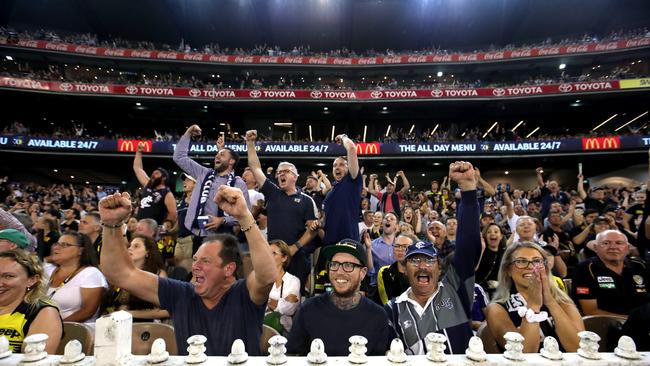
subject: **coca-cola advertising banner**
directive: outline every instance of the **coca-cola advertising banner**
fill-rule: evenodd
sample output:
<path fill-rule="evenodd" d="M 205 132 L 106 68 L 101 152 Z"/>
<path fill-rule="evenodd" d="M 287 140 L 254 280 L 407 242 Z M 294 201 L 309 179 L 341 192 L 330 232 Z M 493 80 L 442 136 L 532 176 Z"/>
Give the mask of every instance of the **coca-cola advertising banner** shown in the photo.
<path fill-rule="evenodd" d="M 297 56 L 252 56 L 218 55 L 198 53 L 189 53 L 169 51 L 157 51 L 126 49 L 118 49 L 33 40 L 9 40 L 5 37 L 0 37 L 0 43 L 12 46 L 85 55 L 125 58 L 212 63 L 221 64 L 295 65 L 308 66 L 366 66 L 461 63 L 494 62 L 506 60 L 578 54 L 610 52 L 650 46 L 650 38 L 646 37 L 600 43 L 596 43 L 526 48 L 511 50 L 484 52 L 440 54 L 342 58 L 344 57 Z"/>
<path fill-rule="evenodd" d="M 412 156 L 435 157 L 489 155 L 494 156 L 515 155 L 537 155 L 542 154 L 569 155 L 587 152 L 630 150 L 646 151 L 650 145 L 650 136 L 610 136 L 606 137 L 590 137 L 536 141 L 468 141 L 429 143 L 398 143 L 360 142 L 355 144 L 359 157 Z M 0 151 L 40 151 L 45 153 L 68 152 L 83 154 L 114 155 L 132 155 L 140 142 L 145 145 L 144 154 L 152 154 L 171 157 L 176 147 L 176 143 L 148 140 L 135 140 L 123 139 L 115 140 L 29 137 L 20 135 L 0 135 Z M 319 143 L 261 142 L 255 147 L 260 156 L 293 157 L 299 158 L 330 157 L 342 156 L 346 153 L 342 146 L 332 143 Z M 218 150 L 217 144 L 197 142 L 190 145 L 189 155 L 194 155 L 214 156 Z M 226 146 L 246 157 L 247 145 L 239 143 L 226 143 Z"/>
<path fill-rule="evenodd" d="M 514 98 L 590 92 L 607 92 L 621 90 L 619 80 L 591 82 L 581 82 L 533 86 L 516 86 L 496 88 L 450 88 L 428 89 L 336 91 L 326 90 L 280 90 L 258 89 L 205 89 L 130 85 L 90 84 L 26 79 L 7 77 L 0 77 L 0 88 L 9 88 L 26 89 L 46 92 L 79 94 L 136 96 L 162 98 L 179 98 L 203 100 L 217 100 L 221 101 L 236 100 L 263 101 L 269 100 L 340 101 L 354 102 L 359 101 L 394 100 L 439 100 L 501 98 Z"/>

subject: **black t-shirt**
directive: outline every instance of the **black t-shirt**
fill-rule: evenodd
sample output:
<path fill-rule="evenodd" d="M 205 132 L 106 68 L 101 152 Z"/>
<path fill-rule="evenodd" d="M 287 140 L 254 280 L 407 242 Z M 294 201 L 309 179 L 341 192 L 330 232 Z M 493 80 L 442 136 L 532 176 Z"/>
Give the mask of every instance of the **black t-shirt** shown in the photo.
<path fill-rule="evenodd" d="M 623 271 L 620 275 L 607 268 L 599 257 L 593 257 L 579 264 L 576 269 L 573 280 L 573 295 L 578 300 L 597 300 L 599 309 L 615 313 L 628 315 L 632 309 L 647 303 L 650 299 L 650 294 L 648 290 L 648 283 L 650 276 L 644 263 L 636 259 L 626 259 Z"/>
<path fill-rule="evenodd" d="M 61 232 L 65 233 L 68 231 L 78 231 L 79 222 L 76 220 L 74 220 L 70 223 L 62 222 L 60 226 L 61 228 Z"/>
<path fill-rule="evenodd" d="M 631 231 L 633 232 L 637 232 L 637 226 L 635 222 L 635 221 L 643 216 L 644 208 L 644 204 L 640 203 L 637 203 L 637 204 L 630 206 L 626 211 L 627 214 L 632 215 L 629 222 L 629 226 Z"/>
<path fill-rule="evenodd" d="M 486 291 L 491 295 L 493 294 L 496 289 L 495 285 L 498 280 L 498 274 L 500 265 L 505 249 L 500 248 L 496 252 L 486 248 L 482 256 L 475 274 L 476 283 L 480 285 Z"/>
<path fill-rule="evenodd" d="M 597 210 L 600 216 L 603 214 L 608 205 L 608 201 L 602 201 L 596 200 L 588 196 L 584 199 L 585 208 L 586 210 L 593 209 Z"/>
<path fill-rule="evenodd" d="M 325 197 L 321 190 L 313 191 L 304 190 L 303 192 L 308 195 L 312 198 L 318 210 L 322 210 L 323 204 Z"/>
<path fill-rule="evenodd" d="M 161 226 L 168 213 L 167 208 L 164 201 L 166 196 L 170 191 L 168 187 L 166 187 L 157 190 L 152 188 L 146 187 L 143 192 L 143 196 L 140 202 L 137 217 L 138 220 L 145 218 L 150 218 L 155 220 Z"/>

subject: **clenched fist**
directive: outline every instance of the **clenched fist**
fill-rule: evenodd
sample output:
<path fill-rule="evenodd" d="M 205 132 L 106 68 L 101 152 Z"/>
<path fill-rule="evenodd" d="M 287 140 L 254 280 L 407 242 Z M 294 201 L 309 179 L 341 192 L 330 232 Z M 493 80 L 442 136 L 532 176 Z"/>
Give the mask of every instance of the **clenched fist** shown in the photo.
<path fill-rule="evenodd" d="M 98 207 L 101 219 L 102 222 L 107 225 L 116 225 L 125 222 L 131 212 L 131 202 L 129 193 L 125 192 L 126 193 L 116 193 L 112 195 L 109 195 L 100 200 Z"/>
<path fill-rule="evenodd" d="M 245 199 L 241 190 L 237 188 L 221 185 L 215 197 L 215 201 L 219 207 L 226 213 L 240 220 L 250 214 Z"/>
<path fill-rule="evenodd" d="M 450 179 L 454 181 L 458 184 L 462 191 L 468 191 L 475 190 L 477 185 L 477 178 L 473 167 L 471 163 L 463 161 L 457 161 L 449 165 L 449 175 Z"/>
<path fill-rule="evenodd" d="M 186 130 L 185 135 L 187 135 L 191 137 L 200 136 L 202 131 L 201 132 L 201 128 L 197 125 L 195 124 L 191 126 Z"/>
<path fill-rule="evenodd" d="M 247 142 L 255 142 L 257 138 L 257 130 L 249 130 L 245 132 L 244 140 Z"/>

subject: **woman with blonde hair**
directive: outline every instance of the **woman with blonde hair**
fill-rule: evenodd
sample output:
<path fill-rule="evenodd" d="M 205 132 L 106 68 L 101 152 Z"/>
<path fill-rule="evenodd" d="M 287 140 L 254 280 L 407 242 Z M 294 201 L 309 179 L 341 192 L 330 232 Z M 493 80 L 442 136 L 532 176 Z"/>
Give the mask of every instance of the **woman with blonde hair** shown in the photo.
<path fill-rule="evenodd" d="M 264 323 L 272 327 L 282 333 L 291 331 L 292 321 L 293 316 L 297 310 L 300 302 L 300 280 L 295 276 L 286 272 L 291 260 L 291 256 L 288 245 L 283 240 L 274 240 L 269 243 L 279 276 L 270 292 L 267 307 L 267 312 Z"/>
<path fill-rule="evenodd" d="M 524 338 L 524 353 L 537 353 L 545 336 L 552 336 L 558 339 L 561 349 L 567 352 L 576 352 L 579 343 L 578 332 L 584 330 L 584 325 L 576 306 L 566 293 L 559 289 L 556 283 L 552 280 L 551 269 L 548 263 L 548 255 L 543 248 L 533 242 L 516 242 L 506 249 L 499 268 L 498 283 L 492 302 L 487 308 L 487 325 L 501 348 L 505 346 L 504 334 L 508 332 L 519 332 Z"/>
<path fill-rule="evenodd" d="M 61 339 L 63 326 L 59 311 L 54 304 L 50 303 L 46 294 L 47 281 L 41 264 L 37 257 L 21 249 L 14 249 L 0 253 L 0 328 L 3 332 L 4 337 L 8 339 L 10 348 L 16 353 L 22 352 L 23 339 L 31 334 L 43 333 L 48 335 L 45 350 L 51 354 L 55 353 Z"/>

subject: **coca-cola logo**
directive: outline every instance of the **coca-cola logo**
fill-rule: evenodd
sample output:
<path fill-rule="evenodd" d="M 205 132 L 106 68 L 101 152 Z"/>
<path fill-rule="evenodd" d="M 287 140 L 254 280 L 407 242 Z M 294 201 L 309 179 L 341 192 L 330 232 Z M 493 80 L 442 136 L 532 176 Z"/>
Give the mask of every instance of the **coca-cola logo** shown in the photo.
<path fill-rule="evenodd" d="M 505 91 L 503 88 L 495 88 L 492 93 L 493 93 L 493 95 L 498 97 L 503 96 L 504 96 L 506 92 Z"/>
<path fill-rule="evenodd" d="M 249 95 L 251 96 L 249 97 L 255 98 L 259 98 L 261 95 L 262 94 L 261 91 L 257 90 L 253 90 L 251 91 L 250 91 Z"/>
<path fill-rule="evenodd" d="M 383 97 L 383 93 L 380 91 L 372 91 L 371 93 L 371 97 L 375 99 L 379 99 Z"/>
<path fill-rule="evenodd" d="M 317 90 L 316 91 L 312 91 L 310 94 L 311 98 L 318 99 L 322 97 L 322 92 Z"/>
<path fill-rule="evenodd" d="M 559 91 L 564 93 L 572 91 L 573 87 L 571 84 L 561 84 L 559 87 Z"/>
<path fill-rule="evenodd" d="M 442 90 L 438 89 L 435 89 L 431 91 L 431 95 L 436 98 L 442 97 L 444 93 Z"/>
<path fill-rule="evenodd" d="M 67 92 L 72 90 L 73 89 L 73 85 L 69 83 L 62 83 L 59 87 L 62 91 L 66 91 Z"/>
<path fill-rule="evenodd" d="M 137 93 L 138 89 L 136 86 L 130 85 L 125 88 L 125 92 L 132 95 Z"/>
<path fill-rule="evenodd" d="M 189 95 L 193 97 L 199 97 L 201 93 L 202 92 L 198 89 L 194 88 L 189 91 Z"/>

